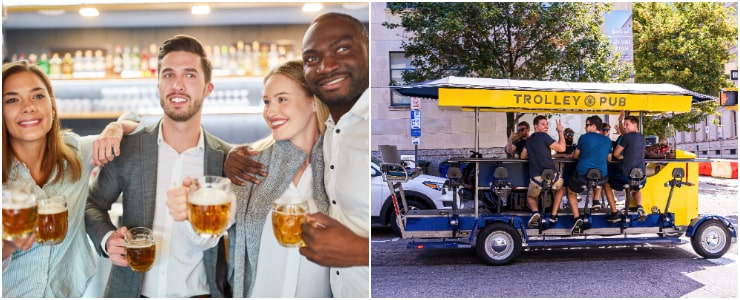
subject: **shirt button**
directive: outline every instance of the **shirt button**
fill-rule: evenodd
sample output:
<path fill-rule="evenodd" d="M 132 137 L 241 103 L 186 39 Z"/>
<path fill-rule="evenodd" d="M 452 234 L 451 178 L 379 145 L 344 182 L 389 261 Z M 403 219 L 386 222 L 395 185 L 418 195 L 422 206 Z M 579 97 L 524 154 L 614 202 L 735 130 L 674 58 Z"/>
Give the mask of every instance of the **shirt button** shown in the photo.
<path fill-rule="evenodd" d="M 340 273 L 337 269 L 336 274 L 336 275 L 340 275 Z"/>
<path fill-rule="evenodd" d="M 337 133 L 340 133 L 340 129 L 337 129 L 336 128 L 335 133 L 339 134 Z"/>
<path fill-rule="evenodd" d="M 336 201 L 334 200 L 332 200 L 332 204 L 336 204 Z"/>
<path fill-rule="evenodd" d="M 334 167 L 333 165 L 332 165 L 330 165 L 330 169 L 332 169 L 333 171 Z"/>

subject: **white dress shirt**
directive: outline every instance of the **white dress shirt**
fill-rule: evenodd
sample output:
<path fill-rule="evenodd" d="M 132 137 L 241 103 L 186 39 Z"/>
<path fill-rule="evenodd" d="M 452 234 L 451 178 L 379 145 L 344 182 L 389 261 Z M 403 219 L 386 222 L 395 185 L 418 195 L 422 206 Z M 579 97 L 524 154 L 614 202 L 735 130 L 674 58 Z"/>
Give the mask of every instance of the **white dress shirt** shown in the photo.
<path fill-rule="evenodd" d="M 370 163 L 369 146 L 369 90 L 366 90 L 361 96 L 349 112 L 345 113 L 336 124 L 331 117 L 326 122 L 327 128 L 324 139 L 325 175 L 326 190 L 330 201 L 329 213 L 331 217 L 337 220 L 361 237 L 369 237 L 369 219 L 370 175 L 367 169 Z M 369 298 L 369 266 L 358 266 L 345 268 L 332 268 L 330 273 L 333 296 L 338 298 L 355 297 Z"/>
<path fill-rule="evenodd" d="M 189 221 L 177 222 L 173 219 L 166 204 L 168 189 L 173 186 L 182 184 L 182 180 L 187 176 L 194 178 L 204 175 L 204 136 L 201 130 L 198 145 L 179 154 L 162 139 L 161 124 L 158 139 L 157 183 L 155 211 L 152 230 L 155 238 L 156 250 L 155 260 L 150 270 L 145 273 L 141 295 L 152 298 L 173 297 L 188 297 L 210 293 L 203 261 L 203 251 L 218 245 L 218 238 L 203 238 L 194 231 Z M 229 223 L 229 227 L 233 223 L 235 211 L 235 205 L 232 201 Z M 107 240 L 113 232 L 109 232 L 101 242 L 101 246 L 104 251 Z"/>
<path fill-rule="evenodd" d="M 298 248 L 289 248 L 281 246 L 276 240 L 272 224 L 272 214 L 268 213 L 265 220 L 265 224 L 262 231 L 254 286 L 249 297 L 256 298 L 274 298 L 278 297 L 289 298 L 315 298 L 332 297 L 329 279 L 329 268 L 315 264 L 299 253 Z M 312 171 L 310 165 L 301 176 L 297 188 L 292 182 L 282 196 L 299 197 L 308 200 L 309 212 L 314 213 L 318 211 L 312 195 Z"/>

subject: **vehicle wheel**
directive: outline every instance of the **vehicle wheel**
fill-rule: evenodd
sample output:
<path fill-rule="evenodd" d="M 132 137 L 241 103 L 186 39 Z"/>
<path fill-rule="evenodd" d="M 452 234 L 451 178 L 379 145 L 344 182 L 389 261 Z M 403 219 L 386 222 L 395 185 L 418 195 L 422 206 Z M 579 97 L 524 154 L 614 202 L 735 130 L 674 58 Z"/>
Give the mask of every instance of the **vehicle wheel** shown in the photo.
<path fill-rule="evenodd" d="M 401 236 L 401 232 L 400 227 L 397 220 L 395 210 L 391 204 L 390 210 L 391 210 L 389 223 L 391 224 L 392 229 L 396 235 Z M 407 198 L 406 202 L 409 210 L 413 210 L 426 209 L 427 207 L 421 201 L 414 198 Z M 403 206 L 399 195 L 398 200 L 398 204 L 402 214 L 404 214 Z"/>
<path fill-rule="evenodd" d="M 729 249 L 731 245 L 731 236 L 729 230 L 725 224 L 718 220 L 710 219 L 701 223 L 691 238 L 691 244 L 696 253 L 705 258 L 718 258 L 724 255 Z"/>
<path fill-rule="evenodd" d="M 492 265 L 505 265 L 514 261 L 520 254 L 522 250 L 522 241 L 520 236 L 516 229 L 509 225 L 504 223 L 492 223 L 484 228 L 478 236 L 476 243 L 476 249 L 478 257 L 486 263 Z"/>

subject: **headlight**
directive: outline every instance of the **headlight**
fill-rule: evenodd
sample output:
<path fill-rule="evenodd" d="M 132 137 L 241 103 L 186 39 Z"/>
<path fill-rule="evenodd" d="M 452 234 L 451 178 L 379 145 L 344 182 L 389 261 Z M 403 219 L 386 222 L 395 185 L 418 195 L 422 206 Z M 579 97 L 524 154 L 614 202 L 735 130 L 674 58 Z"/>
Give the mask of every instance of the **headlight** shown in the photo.
<path fill-rule="evenodd" d="M 444 183 L 435 182 L 431 181 L 424 181 L 423 184 L 428 187 L 438 191 L 441 191 L 443 188 Z"/>

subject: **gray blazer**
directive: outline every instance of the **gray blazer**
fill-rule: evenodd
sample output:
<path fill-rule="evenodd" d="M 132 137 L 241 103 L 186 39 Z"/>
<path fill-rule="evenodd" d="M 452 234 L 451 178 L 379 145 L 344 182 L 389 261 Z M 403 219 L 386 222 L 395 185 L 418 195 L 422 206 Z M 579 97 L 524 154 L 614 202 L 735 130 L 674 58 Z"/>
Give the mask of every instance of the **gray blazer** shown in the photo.
<path fill-rule="evenodd" d="M 108 212 L 121 193 L 123 193 L 123 213 L 120 225 L 130 228 L 142 226 L 152 228 L 155 210 L 158 149 L 157 139 L 159 126 L 159 122 L 133 135 L 124 136 L 121 145 L 121 155 L 107 165 L 101 170 L 96 183 L 92 184 L 88 196 L 85 212 L 86 231 L 92 240 L 99 255 L 106 256 L 99 245 L 106 233 L 117 229 L 112 223 Z M 140 296 L 143 280 L 143 274 L 134 272 L 128 267 L 112 266 L 104 297 L 135 298 Z M 227 267 L 225 260 L 226 256 L 224 243 L 222 238 L 217 246 L 205 251 L 203 259 L 206 271 L 211 297 L 226 297 L 225 287 Z M 225 158 L 231 146 L 225 142 L 211 135 L 202 128 L 205 141 L 204 174 L 223 176 L 223 166 Z"/>
<path fill-rule="evenodd" d="M 248 183 L 245 187 L 233 186 L 237 199 L 237 209 L 236 222 L 228 231 L 229 237 L 230 263 L 229 270 L 233 277 L 234 298 L 248 297 L 254 284 L 261 239 L 264 223 L 273 201 L 282 195 L 292 181 L 300 166 L 305 159 L 306 153 L 288 141 L 277 141 L 273 146 L 261 152 L 256 160 L 266 165 L 268 175 L 258 186 Z M 323 138 L 320 136 L 317 142 L 313 147 L 310 160 L 313 177 L 313 197 L 320 212 L 328 214 L 329 206 L 329 200 L 326 194 L 324 182 Z"/>

